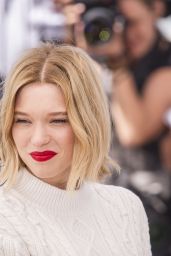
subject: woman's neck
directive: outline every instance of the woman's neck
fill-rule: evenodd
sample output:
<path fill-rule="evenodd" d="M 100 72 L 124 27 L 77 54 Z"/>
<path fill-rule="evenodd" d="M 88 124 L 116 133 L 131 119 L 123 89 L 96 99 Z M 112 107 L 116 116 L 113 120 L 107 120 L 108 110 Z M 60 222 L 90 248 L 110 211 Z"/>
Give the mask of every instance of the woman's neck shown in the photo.
<path fill-rule="evenodd" d="M 13 189 L 19 193 L 23 198 L 36 206 L 41 208 L 47 211 L 51 214 L 70 214 L 78 212 L 82 209 L 86 210 L 88 204 L 89 206 L 92 195 L 91 186 L 89 183 L 83 183 L 78 190 L 71 192 L 49 184 L 39 179 L 31 174 L 28 170 L 24 168 L 19 171 L 16 183 Z"/>

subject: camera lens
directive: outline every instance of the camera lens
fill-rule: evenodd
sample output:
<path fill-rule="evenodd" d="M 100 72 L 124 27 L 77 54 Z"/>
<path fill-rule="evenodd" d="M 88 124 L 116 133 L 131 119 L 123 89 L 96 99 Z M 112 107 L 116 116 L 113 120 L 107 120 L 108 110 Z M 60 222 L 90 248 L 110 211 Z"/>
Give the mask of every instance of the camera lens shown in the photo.
<path fill-rule="evenodd" d="M 85 26 L 85 30 L 84 31 L 87 42 L 91 45 L 95 45 L 105 43 L 110 40 L 111 37 L 113 32 L 112 30 L 114 18 L 115 16 L 114 11 L 106 8 L 100 7 L 98 8 L 93 8 L 89 10 L 84 14 L 83 18 Z"/>
<path fill-rule="evenodd" d="M 103 19 L 97 20 L 97 19 L 92 22 L 87 24 L 85 28 L 85 34 L 86 40 L 87 40 L 89 44 L 98 44 L 108 42 L 106 41 L 110 40 L 112 34 L 112 30 L 110 26 L 111 25 L 107 23 L 106 20 L 101 20 Z"/>

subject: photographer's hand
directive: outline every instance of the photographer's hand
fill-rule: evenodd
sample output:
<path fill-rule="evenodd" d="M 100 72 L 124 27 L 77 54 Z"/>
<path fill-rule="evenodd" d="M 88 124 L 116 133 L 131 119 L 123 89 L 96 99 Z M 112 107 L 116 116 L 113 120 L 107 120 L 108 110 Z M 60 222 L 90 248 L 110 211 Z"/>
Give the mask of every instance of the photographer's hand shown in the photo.
<path fill-rule="evenodd" d="M 76 44 L 77 46 L 82 45 L 82 49 L 83 47 L 86 51 L 86 46 L 85 42 L 83 45 L 83 39 L 86 40 L 82 37 L 84 36 L 81 28 L 82 24 L 81 23 L 81 15 L 84 13 L 85 9 L 85 5 L 81 3 L 75 4 L 73 0 L 53 0 L 55 10 L 64 14 L 66 19 L 66 25 L 68 29 L 68 32 L 70 40 L 69 40 L 71 44 Z M 75 33 L 76 35 L 76 30 L 79 30 L 79 34 L 80 36 L 79 40 L 76 38 Z"/>
<path fill-rule="evenodd" d="M 73 0 L 53 0 L 56 6 L 56 8 L 64 13 L 66 17 L 66 21 L 71 30 L 71 35 L 73 38 L 74 44 L 82 48 L 87 51 L 87 52 L 93 56 L 103 56 L 108 59 L 111 59 L 118 62 L 120 61 L 120 57 L 124 54 L 124 47 L 123 38 L 122 31 L 123 33 L 121 26 L 116 22 L 114 23 L 113 28 L 113 33 L 112 37 L 108 42 L 100 44 L 93 45 L 89 45 L 86 40 L 84 33 L 85 24 L 83 23 L 81 15 L 86 11 L 86 7 L 84 4 L 80 3 L 75 4 Z"/>

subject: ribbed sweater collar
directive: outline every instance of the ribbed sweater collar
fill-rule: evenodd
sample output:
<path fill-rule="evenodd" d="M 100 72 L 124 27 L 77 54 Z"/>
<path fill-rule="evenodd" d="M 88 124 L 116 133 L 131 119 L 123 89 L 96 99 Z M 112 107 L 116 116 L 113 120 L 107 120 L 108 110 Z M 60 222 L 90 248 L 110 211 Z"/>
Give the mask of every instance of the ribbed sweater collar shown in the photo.
<path fill-rule="evenodd" d="M 39 179 L 31 174 L 30 172 L 25 169 L 21 169 L 18 174 L 17 181 L 14 187 L 14 189 L 22 195 L 25 199 L 38 206 L 42 208 L 51 214 L 55 215 L 64 214 L 78 214 L 83 211 L 87 210 L 87 204 L 91 208 L 91 203 L 92 193 L 90 184 L 85 182 L 79 189 L 73 192 L 69 192 L 48 184 Z"/>

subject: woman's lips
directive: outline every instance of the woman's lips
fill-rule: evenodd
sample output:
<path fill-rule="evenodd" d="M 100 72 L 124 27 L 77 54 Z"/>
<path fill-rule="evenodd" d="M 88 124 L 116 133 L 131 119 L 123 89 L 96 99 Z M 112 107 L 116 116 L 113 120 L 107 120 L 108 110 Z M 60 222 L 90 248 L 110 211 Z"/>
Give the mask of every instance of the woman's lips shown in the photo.
<path fill-rule="evenodd" d="M 33 159 L 39 162 L 47 161 L 54 157 L 57 153 L 53 151 L 45 151 L 41 152 L 35 151 L 36 152 L 31 152 L 30 154 Z"/>

